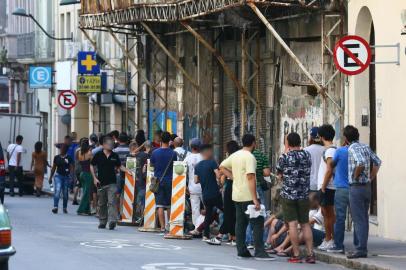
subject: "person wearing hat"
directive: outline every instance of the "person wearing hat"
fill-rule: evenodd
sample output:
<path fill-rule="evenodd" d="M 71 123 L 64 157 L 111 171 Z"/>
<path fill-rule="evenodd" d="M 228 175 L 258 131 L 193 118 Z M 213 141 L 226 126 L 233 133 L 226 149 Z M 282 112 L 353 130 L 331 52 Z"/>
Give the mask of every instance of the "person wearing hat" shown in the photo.
<path fill-rule="evenodd" d="M 318 185 L 318 173 L 322 156 L 325 149 L 318 134 L 318 127 L 313 127 L 310 131 L 309 142 L 309 146 L 303 149 L 310 153 L 312 162 L 310 180 L 310 192 L 318 192 L 317 183 Z"/>
<path fill-rule="evenodd" d="M 200 152 L 201 141 L 197 138 L 193 138 L 190 143 L 191 150 L 191 154 L 187 155 L 184 160 L 188 167 L 188 188 L 190 195 L 190 199 L 192 211 L 192 219 L 193 225 L 197 225 L 197 220 L 200 214 L 200 206 L 202 202 L 203 204 L 202 189 L 200 183 L 195 183 L 194 179 L 195 171 L 194 172 L 195 167 L 202 159 Z"/>

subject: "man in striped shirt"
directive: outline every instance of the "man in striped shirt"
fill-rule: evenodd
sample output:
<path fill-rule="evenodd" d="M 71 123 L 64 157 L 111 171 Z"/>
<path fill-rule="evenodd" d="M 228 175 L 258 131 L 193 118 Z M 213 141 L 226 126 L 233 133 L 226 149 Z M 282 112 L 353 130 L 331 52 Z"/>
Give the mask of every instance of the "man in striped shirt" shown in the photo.
<path fill-rule="evenodd" d="M 350 205 L 354 226 L 354 243 L 356 251 L 346 256 L 350 259 L 363 258 L 367 258 L 367 246 L 369 231 L 369 219 L 368 214 L 371 197 L 371 183 L 376 177 L 381 165 L 381 161 L 368 145 L 359 142 L 359 134 L 358 129 L 352 126 L 347 126 L 344 130 L 344 135 L 350 145 L 348 149 L 348 175 L 350 187 Z"/>

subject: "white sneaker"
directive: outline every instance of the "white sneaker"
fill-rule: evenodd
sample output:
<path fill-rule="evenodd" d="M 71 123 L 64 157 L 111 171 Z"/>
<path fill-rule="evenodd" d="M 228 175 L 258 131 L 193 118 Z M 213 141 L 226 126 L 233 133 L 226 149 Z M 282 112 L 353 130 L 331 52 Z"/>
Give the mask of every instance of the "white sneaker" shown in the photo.
<path fill-rule="evenodd" d="M 323 240 L 322 244 L 317 247 L 317 249 L 324 251 L 326 250 L 326 247 L 325 247 L 327 243 L 327 241 L 325 240 Z"/>
<path fill-rule="evenodd" d="M 325 246 L 325 250 L 327 251 L 327 250 L 335 248 L 334 247 L 334 242 L 335 241 L 331 240 L 327 242 Z"/>
<path fill-rule="evenodd" d="M 209 240 L 205 242 L 211 245 L 221 245 L 221 241 L 214 237 Z"/>

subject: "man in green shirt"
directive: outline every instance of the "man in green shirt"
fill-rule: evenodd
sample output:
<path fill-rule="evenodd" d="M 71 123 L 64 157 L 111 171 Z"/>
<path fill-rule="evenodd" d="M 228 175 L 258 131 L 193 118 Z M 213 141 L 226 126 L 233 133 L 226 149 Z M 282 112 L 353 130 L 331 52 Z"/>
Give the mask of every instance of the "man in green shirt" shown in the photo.
<path fill-rule="evenodd" d="M 268 209 L 268 204 L 267 206 L 266 200 L 265 191 L 268 190 L 267 182 L 263 178 L 266 177 L 270 176 L 271 172 L 270 168 L 269 159 L 267 155 L 266 155 L 257 149 L 253 151 L 253 154 L 257 162 L 256 173 L 256 178 L 257 190 L 261 204 L 265 205 L 266 209 Z"/>

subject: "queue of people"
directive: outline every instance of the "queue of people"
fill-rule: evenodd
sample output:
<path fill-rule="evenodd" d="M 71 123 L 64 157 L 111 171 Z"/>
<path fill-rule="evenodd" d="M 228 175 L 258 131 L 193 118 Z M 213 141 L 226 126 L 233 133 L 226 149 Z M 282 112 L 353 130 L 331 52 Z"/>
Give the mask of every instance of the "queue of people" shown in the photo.
<path fill-rule="evenodd" d="M 371 182 L 376 178 L 381 162 L 368 146 L 359 142 L 359 132 L 354 126 L 346 126 L 343 131 L 344 144 L 340 147 L 335 146 L 336 131 L 330 124 L 310 129 L 309 146 L 302 148 L 302 138 L 294 131 L 285 137 L 285 150 L 275 165 L 276 172 L 272 174 L 268 156 L 256 148 L 256 137 L 246 133 L 242 138 L 242 147 L 235 140 L 225 144 L 226 158 L 221 162 L 215 160 L 213 146 L 195 138 L 186 147 L 182 138 L 168 132 L 159 131 L 154 134 L 152 142 L 146 140 L 145 131 L 138 131 L 135 137 L 131 138 L 127 134 L 114 131 L 107 135 L 92 134 L 76 143 L 75 136 L 66 136 L 64 143 L 56 145 L 61 152 L 53 158 L 49 182 L 55 186 L 53 213 L 58 214 L 60 197 L 63 197 L 62 212 L 67 213 L 69 190 L 75 194 L 73 204 L 78 204 L 76 197 L 78 189 L 82 190 L 80 203 L 76 213 L 80 215 L 97 215 L 99 219 L 99 229 L 115 229 L 121 213 L 125 175 L 129 170 L 126 166 L 127 158 L 136 158 L 135 222 L 142 226 L 146 189 L 147 163 L 149 159 L 158 183 L 155 197 L 159 229 L 164 233 L 168 233 L 172 192 L 173 162 L 184 161 L 187 166 L 187 199 L 185 215 L 190 215 L 189 226 L 185 225 L 185 232 L 211 245 L 227 244 L 236 247 L 238 258 L 254 258 L 258 260 L 273 260 L 272 255 L 287 257 L 290 263 L 315 263 L 314 247 L 325 252 L 344 253 L 344 237 L 347 209 L 350 209 L 354 227 L 354 238 L 355 252 L 346 254 L 351 259 L 367 257 L 368 225 L 368 212 L 371 195 Z M 36 195 L 40 196 L 45 172 L 48 165 L 46 153 L 42 149 L 42 142 L 37 142 L 32 157 L 32 168 L 34 172 Z M 23 139 L 20 135 L 7 150 L 11 180 L 19 177 L 19 162 L 21 158 L 21 144 Z M 282 211 L 278 213 L 270 213 L 267 191 L 270 187 L 271 177 L 279 182 Z M 307 254 L 305 258 L 300 257 L 299 245 L 305 245 Z M 14 195 L 12 184 L 10 194 Z"/>

